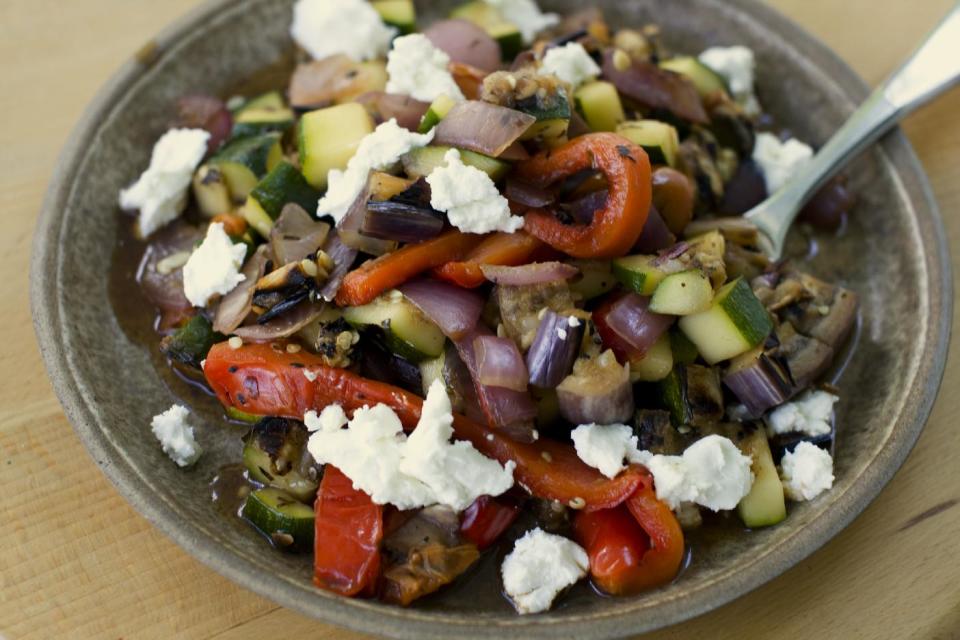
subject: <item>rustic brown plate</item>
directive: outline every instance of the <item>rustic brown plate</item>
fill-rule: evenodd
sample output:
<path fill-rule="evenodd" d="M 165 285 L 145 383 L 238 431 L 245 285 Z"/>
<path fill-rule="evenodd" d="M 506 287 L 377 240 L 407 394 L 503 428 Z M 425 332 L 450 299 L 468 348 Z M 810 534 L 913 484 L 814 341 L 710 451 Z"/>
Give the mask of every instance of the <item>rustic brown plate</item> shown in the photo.
<path fill-rule="evenodd" d="M 672 585 L 637 598 L 599 599 L 581 586 L 548 615 L 518 618 L 500 596 L 494 580 L 498 559 L 490 555 L 469 579 L 409 610 L 336 597 L 312 588 L 308 560 L 273 552 L 248 526 L 211 506 L 211 482 L 221 466 L 239 460 L 239 429 L 225 426 L 215 400 L 169 375 L 150 334 L 151 313 L 133 283 L 132 260 L 139 248 L 128 237 L 129 220 L 117 212 L 116 194 L 146 166 L 153 143 L 168 125 L 173 99 L 190 92 L 225 94 L 261 69 L 289 58 L 290 0 L 219 0 L 209 3 L 163 33 L 113 78 L 89 109 L 63 153 L 37 228 L 31 276 L 34 319 L 46 365 L 65 410 L 97 463 L 134 507 L 194 556 L 227 577 L 286 606 L 345 627 L 400 638 L 610 638 L 636 634 L 698 615 L 756 588 L 809 555 L 847 525 L 876 496 L 905 459 L 926 421 L 944 370 L 952 305 L 951 276 L 944 233 L 927 181 L 904 135 L 896 132 L 851 169 L 852 184 L 862 200 L 849 226 L 838 237 L 816 238 L 820 252 L 808 268 L 859 292 L 864 305 L 858 341 L 842 376 L 835 489 L 812 503 L 791 506 L 789 519 L 775 528 L 746 534 L 728 520 L 691 539 L 692 562 Z M 771 9 L 750 0 L 599 1 L 613 26 L 659 22 L 672 48 L 693 53 L 710 44 L 746 44 L 758 52 L 760 100 L 801 138 L 821 145 L 866 94 L 863 82 L 828 49 Z M 198 434 L 207 451 L 196 469 L 181 471 L 166 458 L 148 430 L 151 417 L 181 398 L 206 419 Z M 450 7 L 452 2 L 419 2 L 423 17 Z M 582 7 L 579 1 L 542 2 L 555 11 Z M 806 247 L 800 231 L 794 245 Z"/>

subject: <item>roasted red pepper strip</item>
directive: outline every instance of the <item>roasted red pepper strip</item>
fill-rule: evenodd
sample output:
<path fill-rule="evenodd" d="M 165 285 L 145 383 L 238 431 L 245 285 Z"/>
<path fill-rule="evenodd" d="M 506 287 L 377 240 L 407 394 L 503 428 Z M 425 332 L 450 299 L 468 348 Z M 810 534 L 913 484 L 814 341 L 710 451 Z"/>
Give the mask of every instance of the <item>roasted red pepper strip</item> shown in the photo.
<path fill-rule="evenodd" d="M 326 465 L 315 503 L 314 583 L 320 588 L 346 596 L 375 595 L 381 565 L 380 544 L 384 535 L 383 518 L 383 507 L 375 504 L 367 494 L 353 488 L 352 481 L 334 466 Z"/>
<path fill-rule="evenodd" d="M 684 544 L 681 528 L 671 510 L 656 498 L 651 481 L 648 477 L 638 490 L 625 504 L 612 509 L 590 512 L 578 512 L 574 519 L 573 530 L 576 539 L 587 551 L 590 561 L 591 578 L 598 588 L 611 595 L 633 595 L 668 582 L 677 575 L 683 558 Z"/>
<path fill-rule="evenodd" d="M 206 379 L 222 403 L 253 415 L 286 417 L 300 420 L 308 410 L 320 410 L 331 404 L 340 404 L 348 413 L 366 405 L 385 404 L 395 411 L 406 430 L 411 431 L 419 420 L 423 401 L 420 397 L 393 386 L 360 377 L 346 370 L 326 367 L 318 356 L 302 352 L 294 354 L 276 350 L 267 344 L 250 344 L 234 350 L 225 342 L 212 347 L 207 357 L 204 369 Z M 471 442 L 480 452 L 505 464 L 510 460 L 516 463 L 515 480 L 535 496 L 568 504 L 583 505 L 586 510 L 611 508 L 622 503 L 634 493 L 645 477 L 642 468 L 635 467 L 610 480 L 582 462 L 571 445 L 545 439 L 531 444 L 520 443 L 462 416 L 455 415 L 453 427 L 457 438 Z M 304 372 L 305 367 L 313 380 L 308 379 Z"/>
<path fill-rule="evenodd" d="M 380 294 L 401 284 L 423 272 L 452 261 L 460 260 L 483 239 L 483 236 L 462 233 L 454 230 L 422 243 L 408 245 L 396 251 L 367 262 L 345 276 L 335 300 L 339 306 L 357 306 L 370 303 Z"/>
<path fill-rule="evenodd" d="M 520 505 L 516 502 L 484 496 L 480 496 L 462 515 L 460 531 L 462 537 L 476 545 L 481 550 L 486 548 L 493 544 L 513 522 L 519 513 Z"/>
<path fill-rule="evenodd" d="M 490 236 L 477 245 L 462 262 L 449 262 L 434 270 L 434 274 L 439 278 L 465 288 L 475 288 L 484 284 L 486 280 L 481 270 L 481 265 L 517 266 L 530 262 L 533 256 L 545 246 L 543 242 L 525 233 L 519 231 L 515 233 L 498 233 Z"/>
<path fill-rule="evenodd" d="M 562 223 L 550 210 L 534 209 L 527 212 L 525 230 L 558 250 L 578 258 L 612 258 L 624 255 L 630 251 L 642 233 L 649 211 L 652 195 L 651 169 L 648 157 L 642 148 L 619 136 L 609 133 L 595 133 L 576 138 L 558 149 L 544 152 L 518 165 L 516 172 L 517 178 L 540 188 L 546 188 L 585 169 L 595 168 L 604 174 L 609 190 L 606 206 L 596 211 L 591 225 L 570 225 Z"/>

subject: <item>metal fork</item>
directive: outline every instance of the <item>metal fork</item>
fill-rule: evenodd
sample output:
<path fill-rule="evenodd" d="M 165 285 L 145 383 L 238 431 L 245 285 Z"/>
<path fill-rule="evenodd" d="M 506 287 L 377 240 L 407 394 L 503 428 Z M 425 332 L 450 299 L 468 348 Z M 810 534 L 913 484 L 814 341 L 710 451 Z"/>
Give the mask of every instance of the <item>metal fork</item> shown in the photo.
<path fill-rule="evenodd" d="M 769 257 L 776 260 L 781 258 L 787 233 L 802 208 L 818 190 L 844 166 L 895 126 L 902 118 L 933 99 L 960 81 L 960 5 L 958 3 L 899 70 L 873 93 L 819 152 L 780 190 L 743 216 L 760 230 L 761 248 Z"/>

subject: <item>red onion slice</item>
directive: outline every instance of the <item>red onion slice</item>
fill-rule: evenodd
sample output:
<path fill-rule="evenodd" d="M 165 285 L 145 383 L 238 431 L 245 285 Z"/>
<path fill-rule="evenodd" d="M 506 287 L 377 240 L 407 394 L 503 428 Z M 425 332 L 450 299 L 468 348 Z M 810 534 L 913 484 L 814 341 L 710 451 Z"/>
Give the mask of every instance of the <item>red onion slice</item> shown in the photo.
<path fill-rule="evenodd" d="M 233 333 L 243 322 L 251 312 L 254 292 L 257 283 L 264 275 L 269 258 L 267 249 L 267 245 L 261 245 L 257 250 L 247 261 L 242 270 L 245 280 L 239 284 L 220 301 L 213 323 L 214 330 L 225 335 Z"/>
<path fill-rule="evenodd" d="M 634 250 L 640 253 L 647 254 L 655 253 L 664 249 L 670 247 L 676 243 L 676 236 L 672 233 L 655 207 L 651 205 L 648 217 L 642 233 L 635 246 Z"/>
<path fill-rule="evenodd" d="M 211 134 L 207 144 L 209 153 L 215 151 L 231 136 L 233 124 L 233 118 L 226 106 L 220 99 L 211 96 L 197 95 L 181 97 L 177 102 L 178 124 L 184 127 L 202 129 Z"/>
<path fill-rule="evenodd" d="M 327 302 L 333 302 L 345 276 L 351 268 L 358 254 L 357 250 L 345 244 L 336 231 L 332 231 L 322 249 L 333 261 L 334 267 L 319 293 L 320 297 Z"/>
<path fill-rule="evenodd" d="M 360 194 L 337 226 L 338 234 L 342 243 L 355 250 L 375 256 L 383 255 L 397 249 L 397 242 L 364 236 L 360 231 L 367 212 L 367 205 L 370 199 L 369 185 Z"/>
<path fill-rule="evenodd" d="M 643 297 L 634 292 L 622 297 L 614 304 L 606 318 L 607 325 L 622 339 L 638 352 L 642 354 L 647 352 L 673 324 L 674 318 L 670 316 L 658 314 L 649 310 L 649 298 Z"/>
<path fill-rule="evenodd" d="M 789 373 L 781 365 L 762 353 L 754 362 L 728 374 L 723 378 L 723 382 L 746 407 L 751 418 L 762 416 L 766 411 L 787 401 L 793 396 L 795 389 Z"/>
<path fill-rule="evenodd" d="M 467 64 L 487 72 L 496 71 L 501 65 L 501 50 L 497 42 L 482 28 L 469 21 L 460 19 L 451 19 L 435 22 L 423 33 L 434 46 L 448 54 L 451 61 Z"/>
<path fill-rule="evenodd" d="M 445 220 L 443 214 L 428 207 L 426 208 L 410 203 L 391 200 L 387 201 L 369 201 L 367 207 L 367 211 L 359 231 L 366 236 L 405 243 L 417 243 L 437 237 L 444 230 Z"/>
<path fill-rule="evenodd" d="M 511 109 L 479 101 L 468 101 L 456 105 L 437 126 L 434 143 L 473 151 L 492 157 L 498 157 L 516 142 L 536 121 L 536 117 Z"/>
<path fill-rule="evenodd" d="M 409 96 L 390 94 L 379 91 L 374 91 L 361 95 L 356 101 L 366 106 L 379 123 L 395 119 L 400 127 L 416 132 L 423 117 L 429 108 L 429 103 L 419 101 Z"/>
<path fill-rule="evenodd" d="M 571 372 L 579 350 L 585 328 L 585 322 L 573 316 L 561 315 L 548 309 L 543 316 L 532 344 L 526 356 L 526 364 L 529 371 L 529 384 L 542 388 L 553 388 L 560 384 Z"/>
<path fill-rule="evenodd" d="M 625 69 L 619 69 L 614 61 L 615 50 L 611 48 L 604 57 L 603 68 L 603 76 L 616 86 L 619 92 L 649 110 L 665 110 L 682 119 L 699 124 L 708 124 L 709 120 L 697 89 L 691 82 L 681 75 L 662 69 L 655 64 L 648 62 L 634 61 L 632 65 Z"/>
<path fill-rule="evenodd" d="M 330 225 L 316 220 L 300 206 L 294 203 L 288 203 L 282 210 L 280 215 L 272 228 L 270 236 L 270 245 L 277 267 L 300 261 L 316 253 L 326 241 L 330 231 Z"/>
<path fill-rule="evenodd" d="M 318 318 L 324 311 L 325 303 L 305 301 L 289 311 L 265 324 L 255 324 L 237 328 L 233 334 L 252 342 L 267 342 L 290 336 Z"/>
<path fill-rule="evenodd" d="M 517 391 L 527 391 L 528 377 L 526 364 L 515 342 L 508 338 L 491 335 L 480 335 L 475 338 L 473 345 L 477 360 L 478 380 L 483 385 L 511 389 Z"/>
<path fill-rule="evenodd" d="M 161 315 L 159 330 L 164 331 L 171 328 L 180 321 L 194 314 L 193 306 L 186 298 L 183 287 L 182 266 L 187 260 L 195 247 L 204 237 L 204 231 L 180 221 L 175 221 L 153 236 L 138 267 L 136 279 L 146 297 L 159 308 Z M 164 262 L 176 257 L 180 266 L 174 269 L 164 267 Z"/>
<path fill-rule="evenodd" d="M 520 286 L 542 284 L 546 284 L 570 279 L 579 274 L 579 269 L 572 265 L 559 262 L 546 262 L 542 263 L 533 263 L 521 266 L 480 265 L 481 271 L 488 280 L 499 285 L 514 286 Z"/>
<path fill-rule="evenodd" d="M 476 327 L 483 309 L 484 301 L 478 294 L 441 281 L 425 279 L 411 280 L 399 287 L 400 292 L 438 326 L 445 335 L 454 340 L 459 340 Z"/>
<path fill-rule="evenodd" d="M 513 178 L 508 178 L 505 185 L 504 196 L 512 203 L 531 208 L 544 208 L 556 202 L 556 195 L 550 191 Z"/>

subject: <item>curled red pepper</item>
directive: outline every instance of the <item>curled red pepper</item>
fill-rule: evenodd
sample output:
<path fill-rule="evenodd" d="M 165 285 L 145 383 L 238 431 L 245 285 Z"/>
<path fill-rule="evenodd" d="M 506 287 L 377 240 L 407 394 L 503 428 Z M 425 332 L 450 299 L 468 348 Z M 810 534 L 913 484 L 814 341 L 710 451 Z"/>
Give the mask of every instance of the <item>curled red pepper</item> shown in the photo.
<path fill-rule="evenodd" d="M 518 502 L 502 498 L 494 498 L 486 495 L 480 497 L 469 507 L 463 512 L 460 529 L 461 536 L 474 544 L 481 550 L 485 549 L 495 542 L 513 522 L 519 514 L 520 506 Z"/>
<path fill-rule="evenodd" d="M 544 248 L 544 244 L 539 240 L 525 233 L 519 231 L 514 233 L 501 232 L 488 236 L 466 255 L 463 261 L 449 262 L 434 270 L 434 276 L 464 288 L 476 288 L 487 282 L 480 265 L 516 266 L 528 263 L 538 251 Z"/>
<path fill-rule="evenodd" d="M 593 222 L 588 225 L 569 225 L 562 222 L 548 209 L 531 209 L 526 214 L 526 231 L 558 250 L 578 258 L 613 258 L 627 254 L 639 239 L 648 215 L 652 196 L 651 166 L 644 150 L 623 137 L 609 133 L 595 133 L 578 137 L 558 149 L 544 152 L 518 165 L 516 173 L 518 179 L 544 189 L 585 169 L 595 169 L 603 173 L 609 189 L 606 205 L 595 212 Z"/>
<path fill-rule="evenodd" d="M 598 588 L 611 595 L 632 595 L 669 582 L 677 575 L 683 559 L 684 543 L 682 531 L 672 511 L 656 497 L 651 479 L 647 476 L 637 491 L 625 504 L 612 509 L 590 512 L 580 512 L 574 517 L 573 528 L 575 537 L 589 554 L 591 578 Z"/>
<path fill-rule="evenodd" d="M 361 377 L 349 371 L 325 366 L 318 356 L 303 352 L 292 354 L 267 344 L 250 344 L 234 350 L 225 342 L 211 348 L 203 368 L 207 381 L 223 405 L 254 415 L 301 419 L 307 410 L 321 410 L 331 404 L 339 404 L 349 413 L 361 407 L 383 403 L 395 412 L 406 430 L 411 432 L 419 420 L 423 402 L 420 397 L 396 387 Z M 545 438 L 530 444 L 517 442 L 500 433 L 456 414 L 453 426 L 457 438 L 470 442 L 483 454 L 505 464 L 511 461 L 517 465 L 514 474 L 516 481 L 534 496 L 577 506 L 586 510 L 607 509 L 623 503 L 638 489 L 646 475 L 642 468 L 632 467 L 614 479 L 609 479 L 581 461 L 572 446 Z"/>

